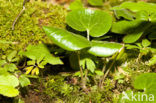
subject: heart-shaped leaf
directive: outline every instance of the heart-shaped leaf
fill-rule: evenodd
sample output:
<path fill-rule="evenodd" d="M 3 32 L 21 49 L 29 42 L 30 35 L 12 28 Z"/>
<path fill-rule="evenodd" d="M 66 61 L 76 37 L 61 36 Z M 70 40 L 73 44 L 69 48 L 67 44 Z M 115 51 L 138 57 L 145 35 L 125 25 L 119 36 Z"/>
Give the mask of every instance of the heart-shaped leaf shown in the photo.
<path fill-rule="evenodd" d="M 92 41 L 92 46 L 88 51 L 90 54 L 101 57 L 108 57 L 119 51 L 123 46 L 122 44 L 109 42 L 97 41 Z"/>
<path fill-rule="evenodd" d="M 90 43 L 87 39 L 82 36 L 74 34 L 65 30 L 51 27 L 43 27 L 43 28 L 47 35 L 55 44 L 64 49 L 69 51 L 73 51 L 80 50 L 87 47 L 90 47 Z"/>
<path fill-rule="evenodd" d="M 82 9 L 80 10 L 76 10 L 72 11 L 67 15 L 66 20 L 67 24 L 73 28 L 79 31 L 88 31 L 90 35 L 94 37 L 98 37 L 103 35 L 107 33 L 111 27 L 112 22 L 112 18 L 111 15 L 105 12 L 98 10 Z"/>
<path fill-rule="evenodd" d="M 103 4 L 103 0 L 88 0 L 88 2 L 90 5 L 97 6 L 102 6 Z"/>

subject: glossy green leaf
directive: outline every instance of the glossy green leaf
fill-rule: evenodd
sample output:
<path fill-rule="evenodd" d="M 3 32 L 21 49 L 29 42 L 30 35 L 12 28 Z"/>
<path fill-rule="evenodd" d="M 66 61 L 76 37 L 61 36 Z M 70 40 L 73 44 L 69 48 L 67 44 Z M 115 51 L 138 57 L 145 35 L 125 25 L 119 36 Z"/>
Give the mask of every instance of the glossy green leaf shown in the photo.
<path fill-rule="evenodd" d="M 139 24 L 135 27 L 130 29 L 132 30 L 133 28 L 133 32 L 132 33 L 128 33 L 123 39 L 123 42 L 126 43 L 133 43 L 137 41 L 143 34 L 145 30 L 149 28 L 151 24 L 147 22 L 140 22 L 140 24 Z"/>
<path fill-rule="evenodd" d="M 135 32 L 133 31 L 138 29 L 136 28 L 140 28 L 138 27 L 144 23 L 144 21 L 136 20 L 132 21 L 128 21 L 124 20 L 122 21 L 121 21 L 113 23 L 111 31 L 115 33 L 122 34 L 129 34 Z"/>
<path fill-rule="evenodd" d="M 114 13 L 117 18 L 120 19 L 120 17 L 122 17 L 128 20 L 133 20 L 134 19 L 134 15 L 129 11 L 125 9 L 121 9 L 123 10 L 114 10 Z"/>
<path fill-rule="evenodd" d="M 72 10 L 82 9 L 83 7 L 82 1 L 80 0 L 76 0 L 74 1 L 70 4 L 69 8 Z"/>
<path fill-rule="evenodd" d="M 124 9 L 122 8 L 127 9 L 128 9 L 134 12 L 142 11 L 146 11 L 150 13 L 151 12 L 156 12 L 156 4 L 152 3 L 138 2 L 139 3 L 131 2 L 125 2 L 121 4 L 120 7 L 117 8 L 118 9 Z M 112 8 L 115 9 L 116 9 L 116 8 Z"/>
<path fill-rule="evenodd" d="M 150 21 L 153 23 L 156 23 L 156 12 L 155 12 L 151 14 L 150 13 L 149 20 Z"/>
<path fill-rule="evenodd" d="M 127 34 L 123 39 L 124 43 L 134 43 L 135 42 L 142 36 L 143 32 L 139 32 L 141 33 L 137 33 Z"/>
<path fill-rule="evenodd" d="M 63 64 L 63 63 L 60 59 L 59 57 L 56 57 L 52 55 L 47 47 L 43 44 L 38 44 L 40 45 L 30 45 L 25 49 L 28 50 L 22 53 L 22 54 L 27 57 L 33 60 L 38 60 L 36 61 L 40 60 L 44 60 L 48 62 L 46 63 L 49 63 L 53 65 L 59 64 Z"/>
<path fill-rule="evenodd" d="M 122 44 L 110 42 L 96 41 L 92 41 L 92 46 L 88 51 L 90 54 L 101 57 L 108 57 L 114 54 L 120 50 L 123 46 Z"/>
<path fill-rule="evenodd" d="M 103 4 L 103 0 L 88 0 L 88 3 L 93 6 L 102 6 Z"/>
<path fill-rule="evenodd" d="M 90 43 L 87 39 L 82 36 L 74 34 L 65 30 L 51 27 L 43 27 L 43 28 L 47 35 L 55 44 L 64 49 L 69 51 L 73 51 L 80 50 L 87 47 L 90 47 Z"/>
<path fill-rule="evenodd" d="M 76 10 L 72 11 L 67 15 L 66 20 L 67 24 L 72 27 L 72 28 L 77 30 L 80 31 L 88 31 L 90 35 L 94 37 L 98 37 L 103 35 L 107 33 L 111 27 L 112 22 L 112 18 L 111 15 L 103 11 L 98 10 L 82 9 L 80 10 Z"/>
<path fill-rule="evenodd" d="M 136 13 L 136 20 L 141 20 L 148 21 L 149 20 L 149 16 L 148 12 L 144 11 L 140 11 Z"/>

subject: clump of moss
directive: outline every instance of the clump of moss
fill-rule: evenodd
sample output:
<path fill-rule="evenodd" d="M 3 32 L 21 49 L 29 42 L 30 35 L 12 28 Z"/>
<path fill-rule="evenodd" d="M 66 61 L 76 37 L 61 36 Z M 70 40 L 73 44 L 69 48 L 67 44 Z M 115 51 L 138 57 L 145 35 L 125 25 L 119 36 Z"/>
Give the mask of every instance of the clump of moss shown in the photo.
<path fill-rule="evenodd" d="M 37 2 L 39 1 L 30 2 L 26 3 L 25 7 L 27 8 L 17 21 L 15 25 L 15 29 L 13 31 L 12 29 L 12 25 L 15 19 L 19 13 L 22 9 L 23 0 L 0 0 L 0 49 L 1 51 L 5 51 L 8 49 L 13 49 L 17 50 L 25 48 L 28 44 L 36 44 L 40 42 L 49 43 L 50 41 L 45 35 L 41 27 L 45 25 L 58 27 L 65 28 L 65 18 L 66 10 L 59 6 L 54 6 L 51 4 L 46 3 L 48 2 Z"/>

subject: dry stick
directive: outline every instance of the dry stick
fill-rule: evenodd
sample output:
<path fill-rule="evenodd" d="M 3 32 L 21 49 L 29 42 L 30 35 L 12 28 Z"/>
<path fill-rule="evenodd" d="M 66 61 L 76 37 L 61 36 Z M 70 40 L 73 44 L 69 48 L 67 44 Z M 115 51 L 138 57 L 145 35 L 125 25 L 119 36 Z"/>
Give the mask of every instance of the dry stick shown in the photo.
<path fill-rule="evenodd" d="M 14 30 L 15 25 L 20 16 L 22 15 L 26 8 L 25 7 L 25 3 L 29 0 L 24 0 L 23 4 L 23 8 L 15 19 L 12 25 L 12 30 Z"/>

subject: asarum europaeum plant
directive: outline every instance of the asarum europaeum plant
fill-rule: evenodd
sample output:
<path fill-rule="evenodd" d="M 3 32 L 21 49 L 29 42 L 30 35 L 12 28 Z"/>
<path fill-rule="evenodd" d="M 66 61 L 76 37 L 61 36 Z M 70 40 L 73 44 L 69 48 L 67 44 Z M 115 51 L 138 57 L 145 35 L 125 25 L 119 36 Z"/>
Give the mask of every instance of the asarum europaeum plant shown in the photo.
<path fill-rule="evenodd" d="M 109 14 L 103 11 L 97 10 L 83 9 L 79 9 L 81 10 L 74 10 L 68 13 L 67 18 L 66 16 L 66 21 L 69 26 L 78 31 L 83 31 L 81 32 L 87 31 L 86 39 L 84 36 L 75 34 L 66 30 L 61 29 L 53 27 L 48 27 L 44 26 L 43 28 L 48 37 L 57 45 L 62 48 L 68 51 L 73 51 L 77 52 L 79 60 L 79 65 L 82 79 L 83 79 L 83 69 L 84 65 L 89 65 L 86 67 L 91 67 L 89 68 L 85 68 L 88 70 L 92 72 L 92 74 L 95 70 L 94 66 L 94 63 L 90 57 L 86 57 L 88 58 L 82 64 L 80 54 L 84 52 L 82 52 L 82 49 L 86 51 L 86 53 L 96 56 L 101 57 L 107 57 L 111 56 L 116 53 L 120 51 L 123 47 L 123 45 L 122 44 L 104 41 L 90 41 L 90 36 L 93 37 L 98 37 L 102 36 L 107 33 L 110 29 L 112 24 L 112 16 Z M 85 85 L 83 85 L 83 88 L 85 88 Z M 86 81 L 85 80 L 81 80 L 84 81 Z M 86 83 L 81 83 L 84 84 Z"/>
<path fill-rule="evenodd" d="M 123 42 L 126 43 L 133 43 L 137 41 L 142 37 L 148 37 L 148 39 L 153 40 L 155 40 L 156 38 L 156 34 L 155 36 L 156 30 L 156 4 L 152 3 L 138 2 L 139 3 L 129 2 L 124 2 L 119 6 L 113 7 L 112 10 L 113 10 L 115 15 L 117 19 L 117 21 L 113 23 L 111 31 L 114 33 L 125 35 L 123 39 Z"/>

